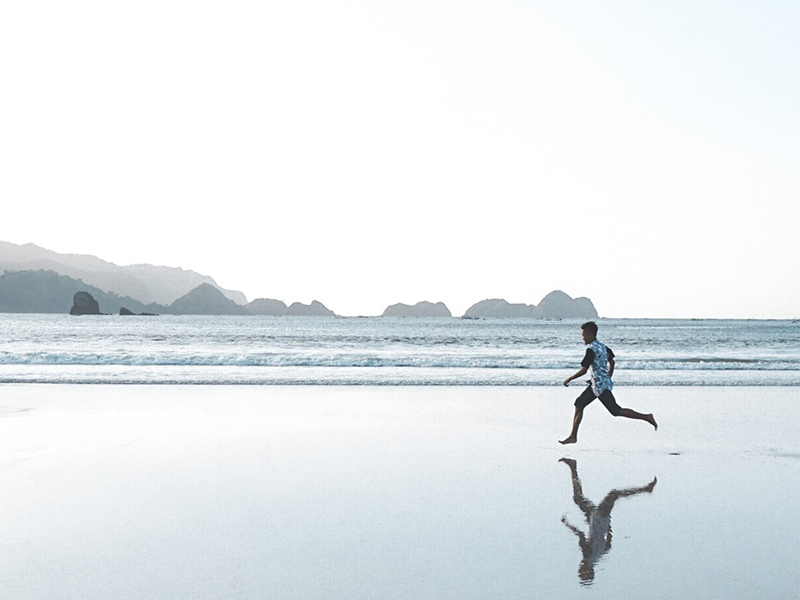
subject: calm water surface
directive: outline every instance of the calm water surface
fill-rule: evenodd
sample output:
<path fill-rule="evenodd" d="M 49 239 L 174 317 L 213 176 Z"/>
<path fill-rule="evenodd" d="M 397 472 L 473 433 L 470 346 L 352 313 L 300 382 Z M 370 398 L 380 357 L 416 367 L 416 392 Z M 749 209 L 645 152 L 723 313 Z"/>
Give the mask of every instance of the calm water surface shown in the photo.
<path fill-rule="evenodd" d="M 583 352 L 578 320 L 487 319 L 305 318 L 174 316 L 145 317 L 42 315 L 0 315 L 0 383 L 161 383 L 387 385 L 556 385 L 579 365 Z M 788 321 L 654 320 L 600 320 L 600 339 L 615 350 L 617 358 L 617 385 L 755 385 L 792 386 L 800 382 L 800 322 Z"/>

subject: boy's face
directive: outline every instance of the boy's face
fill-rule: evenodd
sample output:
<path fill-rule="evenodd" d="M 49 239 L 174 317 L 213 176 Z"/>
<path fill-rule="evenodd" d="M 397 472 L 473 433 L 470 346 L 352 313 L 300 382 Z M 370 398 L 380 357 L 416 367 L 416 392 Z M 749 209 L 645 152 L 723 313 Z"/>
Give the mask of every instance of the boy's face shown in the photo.
<path fill-rule="evenodd" d="M 582 338 L 584 342 L 586 345 L 590 344 L 595 340 L 596 336 L 592 332 L 587 329 L 583 329 L 581 330 L 582 334 Z"/>

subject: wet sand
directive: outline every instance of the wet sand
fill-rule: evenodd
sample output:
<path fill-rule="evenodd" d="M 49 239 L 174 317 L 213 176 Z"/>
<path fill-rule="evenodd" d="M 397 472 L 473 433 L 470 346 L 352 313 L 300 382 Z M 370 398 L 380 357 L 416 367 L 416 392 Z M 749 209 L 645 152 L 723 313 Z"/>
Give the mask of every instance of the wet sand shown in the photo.
<path fill-rule="evenodd" d="M 800 587 L 798 502 L 800 498 L 800 388 L 616 388 L 619 404 L 658 417 L 659 431 L 642 422 L 611 418 L 597 401 L 586 410 L 577 446 L 557 444 L 568 432 L 578 388 L 108 386 L 19 385 L 0 388 L 0 596 L 19 599 L 418 598 L 792 598 Z"/>

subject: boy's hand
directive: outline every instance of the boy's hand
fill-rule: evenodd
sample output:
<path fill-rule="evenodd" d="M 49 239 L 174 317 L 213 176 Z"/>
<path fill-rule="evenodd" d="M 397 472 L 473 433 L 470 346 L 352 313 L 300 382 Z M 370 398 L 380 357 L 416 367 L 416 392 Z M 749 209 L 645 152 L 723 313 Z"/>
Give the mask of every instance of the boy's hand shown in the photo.
<path fill-rule="evenodd" d="M 563 381 L 563 385 L 567 388 L 571 380 L 568 378 Z"/>

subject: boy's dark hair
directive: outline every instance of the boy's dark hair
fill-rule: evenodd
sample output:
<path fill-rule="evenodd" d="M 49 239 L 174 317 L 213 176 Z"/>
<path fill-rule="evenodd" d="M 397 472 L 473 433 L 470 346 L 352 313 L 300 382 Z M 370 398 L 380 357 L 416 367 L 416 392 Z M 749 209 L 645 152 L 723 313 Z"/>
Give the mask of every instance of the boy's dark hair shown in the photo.
<path fill-rule="evenodd" d="M 592 321 L 589 321 L 580 326 L 582 330 L 586 330 L 590 332 L 595 336 L 596 336 L 598 331 L 598 327 L 596 323 Z"/>

